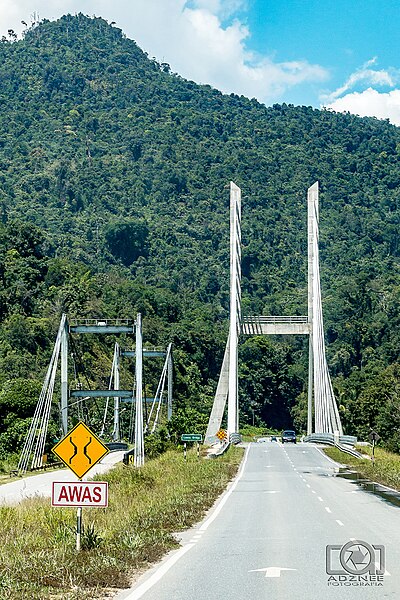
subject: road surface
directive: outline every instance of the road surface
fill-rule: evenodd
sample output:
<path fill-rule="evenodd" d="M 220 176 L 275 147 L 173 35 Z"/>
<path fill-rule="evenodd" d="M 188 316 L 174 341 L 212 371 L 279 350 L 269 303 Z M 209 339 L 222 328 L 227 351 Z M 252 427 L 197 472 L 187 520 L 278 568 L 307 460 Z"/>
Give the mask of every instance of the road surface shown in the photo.
<path fill-rule="evenodd" d="M 17 503 L 26 498 L 38 496 L 51 497 L 52 481 L 71 482 L 78 481 L 78 478 L 68 469 L 62 469 L 58 470 L 53 470 L 23 478 L 16 478 L 7 483 L 0 486 L 0 505 Z M 93 467 L 83 479 L 86 480 L 98 474 L 104 473 L 117 463 L 122 461 L 123 456 L 126 451 L 118 451 L 116 452 L 111 452 L 104 457 L 98 464 Z"/>
<path fill-rule="evenodd" d="M 182 536 L 182 548 L 171 553 L 159 564 L 142 576 L 133 588 L 117 594 L 116 600 L 205 600 L 223 598 L 230 600 L 287 600 L 291 598 L 306 600 L 400 599 L 400 509 L 361 489 L 351 482 L 334 476 L 337 468 L 317 447 L 305 444 L 293 445 L 267 442 L 249 445 L 241 474 L 204 521 Z M 326 546 L 334 546 L 328 550 L 331 570 L 339 570 L 339 574 L 328 575 L 326 569 Z M 340 549 L 347 543 L 349 547 L 342 552 L 343 563 L 357 575 L 344 569 L 339 560 Z M 376 567 L 382 567 L 383 575 L 376 574 Z M 365 566 L 366 574 L 358 575 Z M 385 550 L 385 561 L 380 560 Z M 367 545 L 355 544 L 360 540 Z"/>

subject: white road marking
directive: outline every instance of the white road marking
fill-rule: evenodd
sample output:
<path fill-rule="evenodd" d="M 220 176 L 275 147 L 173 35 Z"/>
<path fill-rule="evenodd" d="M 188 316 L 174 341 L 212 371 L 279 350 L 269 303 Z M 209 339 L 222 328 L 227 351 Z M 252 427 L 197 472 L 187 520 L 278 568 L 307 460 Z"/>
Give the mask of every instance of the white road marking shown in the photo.
<path fill-rule="evenodd" d="M 126 600 L 138 600 L 162 578 L 178 560 L 192 548 L 193 548 L 195 544 L 187 544 L 175 553 L 167 562 L 160 566 L 154 574 L 146 581 L 142 584 L 128 596 L 127 595 Z"/>
<path fill-rule="evenodd" d="M 340 526 L 344 526 L 343 522 L 339 520 L 336 520 L 336 521 Z"/>
<path fill-rule="evenodd" d="M 325 510 L 329 513 L 331 513 L 332 512 L 330 508 L 326 506 L 325 505 Z"/>
<path fill-rule="evenodd" d="M 316 492 L 317 491 L 311 490 L 313 494 L 316 494 Z"/>
<path fill-rule="evenodd" d="M 322 499 L 319 495 L 318 498 L 318 500 L 322 502 L 323 501 L 323 497 Z"/>
<path fill-rule="evenodd" d="M 273 490 L 269 491 L 265 491 L 264 493 L 269 494 L 274 494 L 279 493 L 279 491 Z"/>
<path fill-rule="evenodd" d="M 276 578 L 281 576 L 281 572 L 284 571 L 297 571 L 297 569 L 288 568 L 274 567 L 269 567 L 265 568 L 252 570 L 248 572 L 265 572 L 265 577 L 268 578 Z"/>
<path fill-rule="evenodd" d="M 306 484 L 308 488 L 311 488 L 310 484 Z"/>
<path fill-rule="evenodd" d="M 317 451 L 321 453 L 319 454 L 323 454 L 321 455 L 330 462 L 334 464 L 336 465 L 334 466 L 340 467 L 345 466 L 335 461 L 326 455 L 320 448 L 316 447 Z"/>
<path fill-rule="evenodd" d="M 227 501 L 230 496 L 235 489 L 237 485 L 243 474 L 244 470 L 248 457 L 249 451 L 251 446 L 249 445 L 246 451 L 245 457 L 239 472 L 236 478 L 231 486 L 228 490 L 223 497 L 221 501 L 213 512 L 211 516 L 200 526 L 199 531 L 204 532 L 215 519 L 218 515 Z"/>

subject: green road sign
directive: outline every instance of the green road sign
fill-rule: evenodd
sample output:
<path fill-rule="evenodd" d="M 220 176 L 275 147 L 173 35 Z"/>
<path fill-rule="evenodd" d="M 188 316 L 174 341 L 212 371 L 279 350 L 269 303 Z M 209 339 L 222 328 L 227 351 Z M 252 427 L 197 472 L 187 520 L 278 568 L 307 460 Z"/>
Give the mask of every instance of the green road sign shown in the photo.
<path fill-rule="evenodd" d="M 202 440 L 202 435 L 200 434 L 182 434 L 181 437 L 181 441 L 186 442 L 201 442 Z"/>

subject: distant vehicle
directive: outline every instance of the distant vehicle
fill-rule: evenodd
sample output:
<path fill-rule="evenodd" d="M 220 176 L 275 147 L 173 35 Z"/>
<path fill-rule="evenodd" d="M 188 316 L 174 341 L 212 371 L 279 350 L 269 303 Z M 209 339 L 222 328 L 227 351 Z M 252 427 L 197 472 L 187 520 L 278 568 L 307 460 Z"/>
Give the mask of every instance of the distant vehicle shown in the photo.
<path fill-rule="evenodd" d="M 272 436 L 271 438 L 271 442 L 277 442 L 277 437 L 276 436 Z"/>
<path fill-rule="evenodd" d="M 296 443 L 296 436 L 295 431 L 291 430 L 284 430 L 281 437 L 282 441 L 282 443 Z"/>

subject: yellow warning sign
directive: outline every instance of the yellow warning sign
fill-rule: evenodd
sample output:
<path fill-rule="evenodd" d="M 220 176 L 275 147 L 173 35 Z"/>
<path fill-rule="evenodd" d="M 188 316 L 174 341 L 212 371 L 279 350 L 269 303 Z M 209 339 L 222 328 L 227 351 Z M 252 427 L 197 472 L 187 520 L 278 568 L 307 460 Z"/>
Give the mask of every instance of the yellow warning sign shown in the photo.
<path fill-rule="evenodd" d="M 78 478 L 81 478 L 98 462 L 110 451 L 101 441 L 83 422 L 79 422 L 62 440 L 56 444 L 52 450 L 64 463 L 64 464 L 74 472 Z"/>
<path fill-rule="evenodd" d="M 216 433 L 216 435 L 221 441 L 226 439 L 227 437 L 227 432 L 225 430 L 221 429 Z"/>

